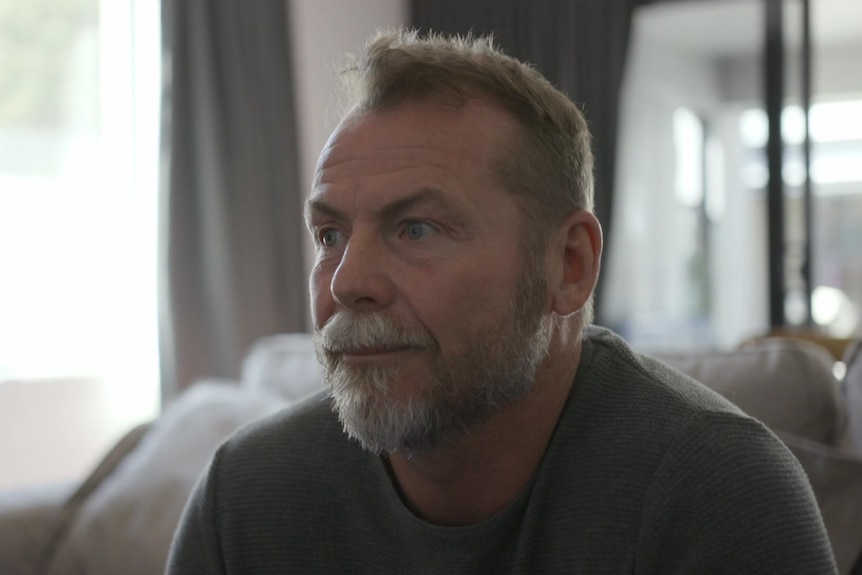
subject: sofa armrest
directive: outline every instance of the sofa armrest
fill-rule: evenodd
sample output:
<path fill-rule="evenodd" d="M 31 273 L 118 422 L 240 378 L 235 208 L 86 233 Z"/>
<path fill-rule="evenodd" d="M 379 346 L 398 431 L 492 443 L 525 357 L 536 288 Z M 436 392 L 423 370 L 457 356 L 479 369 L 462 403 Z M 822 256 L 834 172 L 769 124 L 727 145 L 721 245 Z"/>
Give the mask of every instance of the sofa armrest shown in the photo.
<path fill-rule="evenodd" d="M 35 575 L 39 569 L 59 515 L 66 501 L 75 488 L 75 483 L 70 483 L 24 488 L 0 492 L 0 573 L 7 575 Z"/>
<path fill-rule="evenodd" d="M 862 455 L 831 446 L 825 445 L 787 433 L 779 432 L 778 436 L 786 444 L 805 470 L 819 505 L 840 574 L 855 575 L 862 572 L 862 479 Z"/>

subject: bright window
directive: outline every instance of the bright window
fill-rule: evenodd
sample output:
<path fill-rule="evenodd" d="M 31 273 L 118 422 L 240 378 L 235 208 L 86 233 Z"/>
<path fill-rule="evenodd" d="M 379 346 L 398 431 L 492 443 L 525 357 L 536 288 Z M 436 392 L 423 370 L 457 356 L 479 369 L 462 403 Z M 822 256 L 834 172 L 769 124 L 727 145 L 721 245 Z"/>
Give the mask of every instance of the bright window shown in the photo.
<path fill-rule="evenodd" d="M 858 184 L 862 183 L 862 164 L 859 160 L 862 155 L 862 100 L 845 100 L 812 104 L 809 120 L 811 140 L 814 144 L 811 171 L 812 183 L 823 184 L 814 191 L 820 194 L 836 193 L 831 184 L 855 184 L 858 194 Z M 765 187 L 767 176 L 765 161 L 759 151 L 766 145 L 768 126 L 765 110 L 754 108 L 743 112 L 740 117 L 740 138 L 742 143 L 754 152 L 745 168 L 746 184 L 753 189 Z M 801 186 L 804 180 L 804 166 L 799 146 L 803 143 L 805 122 L 802 108 L 798 106 L 786 106 L 782 112 L 782 132 L 784 141 L 787 146 L 784 173 L 785 183 L 791 186 Z"/>
<path fill-rule="evenodd" d="M 158 1 L 143 0 L 0 0 L 0 263 L 0 381 L 94 376 L 108 382 L 113 392 L 112 416 L 131 422 L 151 416 L 158 408 L 158 372 L 156 310 L 156 235 L 160 62 Z"/>
<path fill-rule="evenodd" d="M 858 222 L 862 221 L 862 99 L 853 98 L 817 102 L 812 105 L 809 117 L 810 134 L 812 143 L 811 178 L 815 203 L 813 214 L 814 237 L 812 242 L 814 254 L 813 285 L 811 311 L 813 320 L 829 334 L 838 337 L 851 337 L 859 330 L 862 305 L 862 237 Z M 782 133 L 785 145 L 783 175 L 786 188 L 788 213 L 792 215 L 802 213 L 802 187 L 805 177 L 804 156 L 801 148 L 804 138 L 805 121 L 803 110 L 798 106 L 786 106 L 782 112 Z M 739 130 L 741 142 L 746 149 L 746 162 L 742 173 L 744 185 L 756 192 L 766 187 L 768 175 L 763 149 L 766 144 L 768 127 L 765 111 L 754 107 L 740 114 Z M 791 325 L 805 322 L 808 305 L 802 288 L 791 286 L 786 299 L 785 312 Z M 798 242 L 805 237 L 800 217 L 787 217 L 788 234 Z"/>

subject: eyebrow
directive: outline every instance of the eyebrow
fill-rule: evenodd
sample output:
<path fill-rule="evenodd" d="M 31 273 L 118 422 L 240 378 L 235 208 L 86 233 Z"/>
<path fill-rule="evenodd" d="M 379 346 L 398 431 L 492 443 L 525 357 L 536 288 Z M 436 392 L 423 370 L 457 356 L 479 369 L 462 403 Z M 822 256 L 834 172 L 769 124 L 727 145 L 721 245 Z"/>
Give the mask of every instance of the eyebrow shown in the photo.
<path fill-rule="evenodd" d="M 305 212 L 305 218 L 307 225 L 310 225 L 313 212 L 318 212 L 337 220 L 345 220 L 346 218 L 345 214 L 322 200 L 313 198 L 306 201 Z"/>
<path fill-rule="evenodd" d="M 444 209 L 448 212 L 454 212 L 452 203 L 440 190 L 429 187 L 425 187 L 409 195 L 386 205 L 381 209 L 377 219 L 384 221 L 396 219 L 402 214 L 418 206 L 426 205 L 437 206 Z M 348 219 L 345 213 L 322 200 L 312 198 L 306 202 L 306 220 L 310 221 L 312 212 L 317 212 L 337 220 L 344 221 Z"/>
<path fill-rule="evenodd" d="M 433 188 L 425 187 L 414 193 L 389 204 L 385 206 L 381 211 L 381 219 L 385 221 L 396 219 L 404 213 L 418 206 L 432 206 L 441 208 L 448 212 L 453 212 L 453 207 L 452 203 L 440 190 Z"/>

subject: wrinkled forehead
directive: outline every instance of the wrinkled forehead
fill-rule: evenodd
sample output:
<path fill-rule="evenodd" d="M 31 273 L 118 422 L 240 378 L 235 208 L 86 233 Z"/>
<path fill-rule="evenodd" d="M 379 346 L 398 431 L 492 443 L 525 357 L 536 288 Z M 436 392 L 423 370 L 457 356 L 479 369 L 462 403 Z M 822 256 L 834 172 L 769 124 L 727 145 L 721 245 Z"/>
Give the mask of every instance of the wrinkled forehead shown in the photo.
<path fill-rule="evenodd" d="M 467 100 L 458 105 L 442 104 L 435 99 L 405 100 L 393 106 L 375 110 L 364 110 L 356 106 L 348 112 L 331 134 L 318 159 L 313 185 L 317 187 L 323 172 L 353 155 L 361 155 L 371 150 L 383 152 L 395 159 L 406 161 L 414 154 L 435 154 L 444 158 L 448 155 L 461 161 L 472 163 L 477 169 L 490 170 L 502 156 L 511 157 L 511 152 L 520 135 L 518 123 L 508 111 L 491 101 L 480 99 Z"/>

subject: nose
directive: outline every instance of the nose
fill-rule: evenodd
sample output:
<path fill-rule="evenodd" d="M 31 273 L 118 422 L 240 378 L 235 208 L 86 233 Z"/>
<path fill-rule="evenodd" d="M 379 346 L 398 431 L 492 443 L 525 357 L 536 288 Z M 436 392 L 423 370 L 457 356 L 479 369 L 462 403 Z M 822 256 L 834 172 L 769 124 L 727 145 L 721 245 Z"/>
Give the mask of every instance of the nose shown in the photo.
<path fill-rule="evenodd" d="M 393 298 L 394 290 L 389 278 L 385 249 L 379 243 L 367 238 L 358 237 L 355 233 L 343 251 L 341 259 L 332 277 L 330 289 L 333 297 L 341 306 L 356 311 L 370 311 L 384 308 L 390 304 Z"/>

